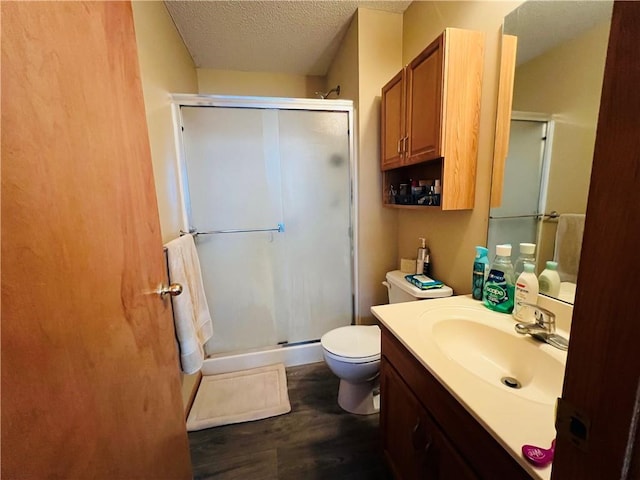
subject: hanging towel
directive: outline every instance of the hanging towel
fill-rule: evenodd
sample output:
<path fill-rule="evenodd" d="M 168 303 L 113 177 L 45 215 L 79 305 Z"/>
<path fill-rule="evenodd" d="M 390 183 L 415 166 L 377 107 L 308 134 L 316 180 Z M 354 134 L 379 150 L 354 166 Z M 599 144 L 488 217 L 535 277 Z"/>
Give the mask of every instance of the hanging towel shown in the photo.
<path fill-rule="evenodd" d="M 558 262 L 558 272 L 562 282 L 569 282 L 576 283 L 581 250 L 585 219 L 585 214 L 561 214 L 558 219 L 558 223 L 555 242 L 554 261 Z"/>
<path fill-rule="evenodd" d="M 169 273 L 171 282 L 181 284 L 183 288 L 182 294 L 173 298 L 174 319 L 177 339 L 179 346 L 182 371 L 186 374 L 193 374 L 201 369 L 206 351 L 206 343 L 211 339 L 213 332 L 213 327 L 203 286 L 200 266 L 194 241 L 193 236 L 188 234 L 169 242 L 165 245 L 168 253 Z"/>

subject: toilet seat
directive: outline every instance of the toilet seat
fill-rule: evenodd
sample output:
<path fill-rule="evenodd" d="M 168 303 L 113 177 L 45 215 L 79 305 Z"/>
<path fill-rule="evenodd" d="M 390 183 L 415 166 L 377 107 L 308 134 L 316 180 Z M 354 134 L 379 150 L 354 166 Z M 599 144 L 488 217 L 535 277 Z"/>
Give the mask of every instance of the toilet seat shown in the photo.
<path fill-rule="evenodd" d="M 381 337 L 380 328 L 375 325 L 370 326 L 364 325 L 349 326 L 340 327 L 329 332 L 322 336 L 321 342 L 326 354 L 340 361 L 348 363 L 366 363 L 380 360 L 381 350 Z"/>

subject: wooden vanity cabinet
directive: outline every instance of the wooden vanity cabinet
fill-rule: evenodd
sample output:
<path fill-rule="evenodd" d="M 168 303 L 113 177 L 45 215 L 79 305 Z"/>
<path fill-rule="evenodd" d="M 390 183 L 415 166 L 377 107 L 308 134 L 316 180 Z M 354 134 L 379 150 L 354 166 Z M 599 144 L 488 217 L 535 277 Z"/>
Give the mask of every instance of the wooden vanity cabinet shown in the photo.
<path fill-rule="evenodd" d="M 532 478 L 418 361 L 386 328 L 382 327 L 381 392 L 381 404 L 380 419 L 383 454 L 397 480 L 430 479 L 444 480 L 499 479 L 519 480 Z"/>
<path fill-rule="evenodd" d="M 383 173 L 383 204 L 398 208 L 416 208 L 411 205 L 400 205 L 392 203 L 389 194 L 389 187 L 410 179 L 440 179 L 442 184 L 441 205 L 443 210 L 472 209 L 474 204 L 479 118 L 484 56 L 484 33 L 460 29 L 448 28 L 382 88 L 381 99 L 381 169 Z M 432 165 L 427 173 L 410 167 L 425 164 L 435 162 L 435 178 Z"/>
<path fill-rule="evenodd" d="M 431 419 L 430 415 L 406 385 L 390 363 L 383 361 L 381 368 L 381 387 L 384 397 L 385 406 L 381 418 L 384 434 L 383 441 L 385 456 L 396 478 L 401 479 L 443 479 L 474 480 L 478 478 L 453 448 L 437 426 Z"/>

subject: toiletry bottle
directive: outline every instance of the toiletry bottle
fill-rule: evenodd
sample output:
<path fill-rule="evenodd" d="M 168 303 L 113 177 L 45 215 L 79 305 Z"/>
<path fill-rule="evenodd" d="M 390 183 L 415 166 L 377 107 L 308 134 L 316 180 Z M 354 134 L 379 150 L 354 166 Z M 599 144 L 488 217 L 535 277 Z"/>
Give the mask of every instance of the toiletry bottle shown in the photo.
<path fill-rule="evenodd" d="M 530 263 L 534 265 L 534 271 L 535 269 L 536 261 L 535 254 L 536 244 L 530 243 L 519 243 L 520 251 L 520 255 L 516 261 L 514 265 L 514 275 L 517 280 L 520 274 L 524 271 L 524 263 Z"/>
<path fill-rule="evenodd" d="M 482 300 L 484 283 L 488 275 L 489 271 L 488 249 L 482 246 L 476 246 L 476 255 L 474 260 L 473 269 L 472 292 L 473 299 Z"/>
<path fill-rule="evenodd" d="M 426 246 L 426 242 L 425 238 L 419 238 L 420 246 L 417 251 L 416 270 L 416 274 L 420 275 L 423 274 L 428 275 L 424 270 L 424 266 L 425 260 L 428 255 L 428 250 Z"/>
<path fill-rule="evenodd" d="M 554 297 L 558 297 L 560 289 L 561 280 L 557 271 L 557 262 L 551 261 L 547 261 L 545 270 L 540 275 L 538 278 L 539 284 L 539 292 Z"/>
<path fill-rule="evenodd" d="M 515 295 L 513 315 L 516 320 L 521 321 L 527 321 L 531 320 L 527 316 L 528 307 L 521 304 L 526 303 L 536 305 L 537 301 L 539 287 L 537 278 L 534 272 L 534 264 L 530 263 L 524 263 L 524 270 L 518 277 L 515 283 Z"/>
<path fill-rule="evenodd" d="M 514 288 L 513 267 L 510 260 L 511 250 L 511 245 L 496 245 L 496 256 L 490 267 L 489 274 L 483 288 L 483 304 L 488 308 L 495 311 L 503 313 L 512 313 L 514 303 Z"/>
<path fill-rule="evenodd" d="M 428 247 L 426 247 L 426 252 L 425 257 L 423 263 L 423 274 L 430 278 L 433 278 L 431 274 L 432 270 L 432 268 L 430 258 L 430 251 Z"/>

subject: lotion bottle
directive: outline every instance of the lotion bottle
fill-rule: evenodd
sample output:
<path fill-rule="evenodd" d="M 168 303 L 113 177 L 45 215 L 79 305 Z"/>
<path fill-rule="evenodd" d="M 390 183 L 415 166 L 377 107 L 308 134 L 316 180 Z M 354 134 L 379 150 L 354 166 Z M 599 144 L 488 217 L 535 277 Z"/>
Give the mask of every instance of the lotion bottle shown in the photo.
<path fill-rule="evenodd" d="M 531 320 L 526 315 L 529 308 L 521 304 L 526 303 L 536 305 L 539 289 L 538 280 L 534 272 L 534 264 L 530 263 L 524 263 L 524 270 L 517 279 L 515 285 L 515 297 L 513 315 L 515 319 L 522 322 Z"/>
<path fill-rule="evenodd" d="M 561 280 L 557 271 L 557 262 L 551 261 L 547 261 L 545 270 L 538 277 L 540 294 L 541 293 L 554 297 L 558 297 L 560 289 Z"/>

